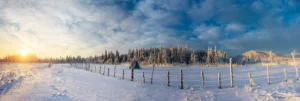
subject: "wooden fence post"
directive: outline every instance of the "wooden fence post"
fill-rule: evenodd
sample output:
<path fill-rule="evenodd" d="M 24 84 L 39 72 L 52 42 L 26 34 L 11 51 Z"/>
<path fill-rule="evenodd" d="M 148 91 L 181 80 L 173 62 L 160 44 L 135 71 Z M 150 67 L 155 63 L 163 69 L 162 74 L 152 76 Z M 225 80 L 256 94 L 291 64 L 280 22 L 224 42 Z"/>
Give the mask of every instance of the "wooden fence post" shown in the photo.
<path fill-rule="evenodd" d="M 296 71 L 296 80 L 299 80 L 298 74 L 298 70 L 295 58 L 296 52 L 294 50 L 291 54 L 293 59 Z"/>
<path fill-rule="evenodd" d="M 296 80 L 299 80 L 298 71 L 297 65 L 296 67 L 295 65 L 296 69 Z"/>
<path fill-rule="evenodd" d="M 91 66 L 90 63 L 88 68 L 90 69 L 88 70 L 91 70 Z"/>
<path fill-rule="evenodd" d="M 134 81 L 134 69 L 132 69 L 131 74 L 131 81 Z"/>
<path fill-rule="evenodd" d="M 168 81 L 168 85 L 166 86 L 170 86 L 170 72 L 168 71 L 167 75 Z"/>
<path fill-rule="evenodd" d="M 115 64 L 114 71 L 114 78 L 115 76 L 116 70 L 116 66 Z"/>
<path fill-rule="evenodd" d="M 180 72 L 180 89 L 183 89 L 183 73 L 181 69 Z"/>
<path fill-rule="evenodd" d="M 205 86 L 204 79 L 204 75 L 203 71 L 201 71 L 202 83 L 202 88 L 206 87 Z"/>
<path fill-rule="evenodd" d="M 106 67 L 104 65 L 104 70 L 103 75 L 105 75 L 105 73 Z"/>
<path fill-rule="evenodd" d="M 154 70 L 155 64 L 153 64 L 152 72 L 150 84 L 153 84 L 153 80 Z"/>
<path fill-rule="evenodd" d="M 145 75 L 143 71 L 143 83 L 145 83 Z"/>
<path fill-rule="evenodd" d="M 233 78 L 233 73 L 232 62 L 232 58 L 230 58 L 230 85 L 232 89 L 234 87 L 233 83 L 234 85 Z"/>
<path fill-rule="evenodd" d="M 251 87 L 253 86 L 252 79 L 251 72 L 248 73 L 249 79 L 249 83 Z"/>
<path fill-rule="evenodd" d="M 286 83 L 288 80 L 288 78 L 286 72 L 286 68 L 284 68 L 284 74 Z"/>
<path fill-rule="evenodd" d="M 122 79 L 124 79 L 124 68 L 123 71 Z"/>
<path fill-rule="evenodd" d="M 101 68 L 103 67 L 100 66 L 99 74 L 101 74 Z"/>
<path fill-rule="evenodd" d="M 109 69 L 108 67 L 108 71 L 107 74 L 108 72 L 107 76 L 109 76 Z"/>
<path fill-rule="evenodd" d="M 269 86 L 270 84 L 270 76 L 269 69 L 269 65 L 267 65 L 267 79 Z"/>
<path fill-rule="evenodd" d="M 221 75 L 222 74 L 218 73 L 218 81 L 219 89 L 222 89 L 221 84 Z"/>

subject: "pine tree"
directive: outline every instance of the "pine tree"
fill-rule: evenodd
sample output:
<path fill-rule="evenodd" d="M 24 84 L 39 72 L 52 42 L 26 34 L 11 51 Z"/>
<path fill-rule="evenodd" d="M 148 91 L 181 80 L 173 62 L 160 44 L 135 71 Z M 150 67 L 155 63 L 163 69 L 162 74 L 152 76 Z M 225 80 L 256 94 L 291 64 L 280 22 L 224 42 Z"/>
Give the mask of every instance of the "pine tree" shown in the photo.
<path fill-rule="evenodd" d="M 182 47 L 183 46 L 179 46 L 178 53 L 178 63 L 183 63 L 184 62 L 183 57 L 184 59 L 184 51 Z"/>
<path fill-rule="evenodd" d="M 111 64 L 115 64 L 115 56 L 112 51 L 111 53 L 110 51 L 111 57 Z"/>
<path fill-rule="evenodd" d="M 183 53 L 184 55 L 184 62 L 185 64 L 189 64 L 190 62 L 190 55 L 187 44 L 186 46 Z"/>
<path fill-rule="evenodd" d="M 126 63 L 128 58 L 127 57 L 126 55 L 122 55 L 122 63 Z"/>
<path fill-rule="evenodd" d="M 137 48 L 134 54 L 134 58 L 136 59 L 139 59 L 139 52 Z"/>
<path fill-rule="evenodd" d="M 217 57 L 218 55 L 219 61 L 220 62 L 225 62 L 226 56 L 226 52 L 222 51 L 223 50 L 218 50 Z"/>
<path fill-rule="evenodd" d="M 154 54 L 151 52 L 149 56 L 148 62 L 149 64 L 153 64 L 154 62 Z"/>
<path fill-rule="evenodd" d="M 130 56 L 131 60 L 132 62 L 135 57 L 135 53 L 134 48 L 131 52 L 131 58 Z"/>
<path fill-rule="evenodd" d="M 104 62 L 105 62 L 109 59 L 108 58 L 107 50 L 105 50 Z"/>
<path fill-rule="evenodd" d="M 128 62 L 132 60 L 131 56 L 132 57 L 131 55 L 132 53 L 130 49 L 129 50 L 127 56 L 127 61 L 125 62 Z"/>
<path fill-rule="evenodd" d="M 214 64 L 218 64 L 219 60 L 218 59 L 217 49 L 216 44 L 214 49 L 213 56 L 213 62 Z"/>
<path fill-rule="evenodd" d="M 209 47 L 208 46 L 207 57 L 207 61 L 206 59 L 207 64 L 211 64 L 212 62 L 212 60 L 213 56 L 212 58 L 213 53 L 211 48 Z"/>
<path fill-rule="evenodd" d="M 118 64 L 120 63 L 120 58 L 118 50 L 116 50 L 115 63 Z"/>
<path fill-rule="evenodd" d="M 193 51 L 191 54 L 191 63 L 193 64 L 197 63 L 197 56 L 194 50 Z"/>
<path fill-rule="evenodd" d="M 273 63 L 273 55 L 272 51 L 269 51 L 269 60 L 268 58 L 269 62 L 269 63 Z"/>

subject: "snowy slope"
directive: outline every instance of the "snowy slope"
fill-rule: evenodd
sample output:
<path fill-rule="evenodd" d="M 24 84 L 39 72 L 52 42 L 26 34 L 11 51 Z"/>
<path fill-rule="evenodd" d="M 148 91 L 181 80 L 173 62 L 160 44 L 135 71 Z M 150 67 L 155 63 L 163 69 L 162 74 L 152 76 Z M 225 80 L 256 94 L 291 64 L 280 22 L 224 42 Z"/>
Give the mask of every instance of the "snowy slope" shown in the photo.
<path fill-rule="evenodd" d="M 267 101 L 265 100 L 273 101 L 280 100 L 295 101 L 300 100 L 300 82 L 291 79 L 293 78 L 292 72 L 288 82 L 283 82 L 283 78 L 271 79 L 272 83 L 270 86 L 266 83 L 266 79 L 262 80 L 256 80 L 257 86 L 253 87 L 248 86 L 248 81 L 238 81 L 238 78 L 243 79 L 245 74 L 247 78 L 247 72 L 252 71 L 253 75 L 262 74 L 260 78 L 264 78 L 265 68 L 258 68 L 254 66 L 247 67 L 235 68 L 236 76 L 237 79 L 235 88 L 230 88 L 225 86 L 227 84 L 224 80 L 224 88 L 219 90 L 215 87 L 215 82 L 207 83 L 207 88 L 196 87 L 201 83 L 197 82 L 191 82 L 190 80 L 198 78 L 199 77 L 189 77 L 189 75 L 198 75 L 202 69 L 208 76 L 220 72 L 224 75 L 224 79 L 227 77 L 228 68 L 197 68 L 193 67 L 189 68 L 181 68 L 177 67 L 169 68 L 157 68 L 154 83 L 153 85 L 149 84 L 149 76 L 146 72 L 151 71 L 151 68 L 145 66 L 143 69 L 135 71 L 136 78 L 134 82 L 129 81 L 129 70 L 124 66 L 117 66 L 116 78 L 112 77 L 113 73 L 112 71 L 114 66 L 107 65 L 106 68 L 111 68 L 110 77 L 101 73 L 99 73 L 100 65 L 92 65 L 92 67 L 98 67 L 92 72 L 76 68 L 68 64 L 55 64 L 49 69 L 46 64 L 1 64 L 1 85 L 0 89 L 1 93 L 0 98 L 1 101 L 201 101 Z M 182 90 L 178 89 L 176 80 L 179 68 L 186 72 L 185 79 L 186 89 Z M 164 83 L 166 71 L 174 71 L 172 78 L 174 86 L 168 87 Z M 284 66 L 278 66 L 271 69 L 272 74 L 274 74 L 274 77 L 282 72 Z M 137 76 L 142 72 L 145 72 L 147 76 L 146 84 L 141 83 L 141 76 Z M 126 75 L 125 80 L 120 79 L 122 69 L 126 70 Z M 214 76 L 211 79 L 207 76 L 207 80 L 214 80 Z M 196 90 L 192 92 L 191 87 L 195 88 Z M 294 70 L 291 68 L 286 68 L 290 71 Z"/>

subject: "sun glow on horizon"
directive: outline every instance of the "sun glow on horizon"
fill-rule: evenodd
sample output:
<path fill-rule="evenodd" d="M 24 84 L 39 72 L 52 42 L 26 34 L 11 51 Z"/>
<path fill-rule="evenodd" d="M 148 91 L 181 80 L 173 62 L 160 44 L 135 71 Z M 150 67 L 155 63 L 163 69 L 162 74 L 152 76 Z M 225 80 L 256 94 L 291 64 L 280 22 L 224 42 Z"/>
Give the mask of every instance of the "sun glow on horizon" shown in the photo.
<path fill-rule="evenodd" d="M 20 52 L 20 56 L 21 55 L 24 57 L 28 55 L 28 51 L 26 50 L 21 50 Z"/>

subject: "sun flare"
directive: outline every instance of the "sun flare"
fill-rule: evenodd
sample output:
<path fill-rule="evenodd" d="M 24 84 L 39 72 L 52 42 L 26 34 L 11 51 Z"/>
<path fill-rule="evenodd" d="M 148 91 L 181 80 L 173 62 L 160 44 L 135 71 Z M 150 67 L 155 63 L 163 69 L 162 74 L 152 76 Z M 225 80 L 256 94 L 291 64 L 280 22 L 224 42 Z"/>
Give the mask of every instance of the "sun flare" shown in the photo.
<path fill-rule="evenodd" d="M 21 49 L 20 54 L 25 57 L 26 56 L 28 55 L 28 51 L 26 50 L 22 50 Z"/>

